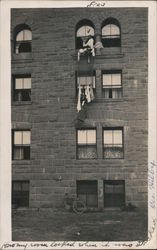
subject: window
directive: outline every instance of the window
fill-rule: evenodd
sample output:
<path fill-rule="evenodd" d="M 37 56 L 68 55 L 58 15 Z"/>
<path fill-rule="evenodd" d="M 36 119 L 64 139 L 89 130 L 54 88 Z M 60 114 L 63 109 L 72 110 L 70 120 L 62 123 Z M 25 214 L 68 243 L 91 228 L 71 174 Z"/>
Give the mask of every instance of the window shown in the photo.
<path fill-rule="evenodd" d="M 91 75 L 92 74 L 87 72 L 86 74 L 78 75 L 77 76 L 77 98 L 78 96 L 78 91 L 80 86 L 81 88 L 81 92 L 82 98 L 84 95 L 84 97 L 86 96 L 88 87 L 89 87 L 89 90 L 91 98 L 93 99 L 94 97 L 96 87 L 95 84 L 95 72 Z"/>
<path fill-rule="evenodd" d="M 31 101 L 31 78 L 30 76 L 26 76 L 22 77 L 20 76 L 18 76 L 14 78 L 14 92 L 13 97 L 14 101 Z"/>
<path fill-rule="evenodd" d="M 104 183 L 104 207 L 122 207 L 124 205 L 125 201 L 125 182 L 122 180 L 105 180 Z"/>
<path fill-rule="evenodd" d="M 26 130 L 28 131 L 13 131 L 13 160 L 29 160 L 30 158 L 30 147 L 31 139 L 31 135 L 30 131 Z"/>
<path fill-rule="evenodd" d="M 104 23 L 102 27 L 102 41 L 103 47 L 119 47 L 121 46 L 120 31 L 120 27 L 118 21 L 112 18 L 108 18 L 110 19 L 107 19 Z"/>
<path fill-rule="evenodd" d="M 12 204 L 17 207 L 29 207 L 29 181 L 13 181 L 12 184 Z"/>
<path fill-rule="evenodd" d="M 83 201 L 86 206 L 87 207 L 91 208 L 93 207 L 97 207 L 98 205 L 98 194 L 97 185 L 97 181 L 88 181 L 80 180 L 82 181 L 77 181 L 77 195 L 80 200 Z"/>
<path fill-rule="evenodd" d="M 86 42 L 88 38 L 89 34 L 90 35 L 94 37 L 94 27 L 91 21 L 87 20 L 82 20 L 84 21 L 79 22 L 77 26 L 76 33 L 76 49 L 84 48 L 83 47 L 83 42 Z"/>
<path fill-rule="evenodd" d="M 15 43 L 15 53 L 17 54 L 22 53 L 26 53 L 31 52 L 31 48 L 32 34 L 31 30 L 28 28 L 26 28 L 21 30 L 16 34 Z"/>
<path fill-rule="evenodd" d="M 80 159 L 93 159 L 97 158 L 96 140 L 96 129 L 81 129 L 77 130 L 77 158 Z"/>
<path fill-rule="evenodd" d="M 105 128 L 103 131 L 103 137 L 104 141 L 103 148 L 103 154 L 105 159 L 119 158 L 123 158 L 124 151 L 123 144 L 123 129 L 121 128 Z"/>
<path fill-rule="evenodd" d="M 102 86 L 103 94 L 104 98 L 109 99 L 107 98 L 116 99 L 120 99 L 122 96 L 122 82 L 121 71 L 103 71 L 102 76 Z"/>

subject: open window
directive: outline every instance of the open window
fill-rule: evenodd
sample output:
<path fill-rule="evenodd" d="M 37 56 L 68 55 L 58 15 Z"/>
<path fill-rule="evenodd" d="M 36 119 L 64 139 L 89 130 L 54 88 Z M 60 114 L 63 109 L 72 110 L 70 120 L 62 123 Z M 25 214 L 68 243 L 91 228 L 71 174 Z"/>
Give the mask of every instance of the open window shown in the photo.
<path fill-rule="evenodd" d="M 89 180 L 79 180 L 81 181 L 77 181 L 77 196 L 86 206 L 86 207 L 90 208 L 94 208 L 98 206 L 98 194 L 97 181 Z"/>
<path fill-rule="evenodd" d="M 102 74 L 102 89 L 103 97 L 106 99 L 120 99 L 122 96 L 122 74 L 120 70 L 112 71 L 114 70 L 109 71 L 109 70 L 107 71 L 103 71 Z"/>
<path fill-rule="evenodd" d="M 81 110 L 85 103 L 89 103 L 94 100 L 95 93 L 96 89 L 95 80 L 95 72 L 93 71 L 94 72 L 89 72 L 79 73 L 79 75 L 77 71 L 76 76 L 76 93 L 78 100 L 77 107 L 78 113 Z"/>
<path fill-rule="evenodd" d="M 125 181 L 123 180 L 105 180 L 104 183 L 104 207 L 107 208 L 120 207 L 124 206 L 125 202 Z"/>
<path fill-rule="evenodd" d="M 15 48 L 14 49 L 16 54 L 23 53 L 30 53 L 32 50 L 32 33 L 29 27 L 30 26 L 25 25 L 21 25 L 16 28 L 15 29 L 15 36 L 14 40 L 15 44 Z"/>
<path fill-rule="evenodd" d="M 76 27 L 76 49 L 80 49 L 83 48 L 83 42 L 86 42 L 89 36 L 92 35 L 90 36 L 94 37 L 94 26 L 92 22 L 88 20 L 83 20 L 79 22 Z"/>
<path fill-rule="evenodd" d="M 121 34 L 119 22 L 115 19 L 113 18 L 109 18 L 103 22 L 102 29 L 102 41 L 103 47 L 120 47 L 121 45 Z"/>
<path fill-rule="evenodd" d="M 105 159 L 120 159 L 124 157 L 124 153 L 123 130 L 122 128 L 104 128 L 103 131 L 103 155 Z"/>
<path fill-rule="evenodd" d="M 77 159 L 96 159 L 97 157 L 96 137 L 96 129 L 78 129 L 77 132 Z"/>
<path fill-rule="evenodd" d="M 13 181 L 12 184 L 12 205 L 13 205 L 18 208 L 19 207 L 29 207 L 29 181 Z"/>
<path fill-rule="evenodd" d="M 16 102 L 31 101 L 31 76 L 29 75 L 19 75 L 14 77 L 14 83 L 13 96 L 13 100 Z"/>
<path fill-rule="evenodd" d="M 31 136 L 31 132 L 28 130 L 14 130 L 13 133 L 13 160 L 30 160 L 30 152 Z"/>

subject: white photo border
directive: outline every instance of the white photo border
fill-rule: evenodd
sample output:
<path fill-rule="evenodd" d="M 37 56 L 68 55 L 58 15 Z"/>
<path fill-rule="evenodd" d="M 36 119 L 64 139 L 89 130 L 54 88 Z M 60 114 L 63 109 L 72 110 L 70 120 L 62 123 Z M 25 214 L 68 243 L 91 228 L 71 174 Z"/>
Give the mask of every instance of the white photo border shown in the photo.
<path fill-rule="evenodd" d="M 157 212 L 156 205 L 152 207 L 152 202 L 156 204 L 157 199 L 156 194 L 157 185 L 156 178 L 156 125 L 157 123 L 156 118 L 157 108 L 156 98 L 157 94 L 156 90 L 157 50 L 157 18 L 156 14 L 157 10 L 157 1 L 75 1 L 66 1 L 40 0 L 36 1 L 28 0 L 1 0 L 0 3 L 0 249 L 80 249 L 157 249 Z M 11 241 L 12 234 L 11 217 L 11 83 L 11 56 L 10 33 L 11 11 L 12 8 L 52 8 L 87 7 L 94 8 L 100 7 L 99 8 L 142 7 L 148 8 L 148 59 L 148 131 L 148 206 L 148 240 L 143 242 L 127 241 L 129 242 L 90 242 L 86 246 L 80 247 L 78 242 L 20 242 Z"/>

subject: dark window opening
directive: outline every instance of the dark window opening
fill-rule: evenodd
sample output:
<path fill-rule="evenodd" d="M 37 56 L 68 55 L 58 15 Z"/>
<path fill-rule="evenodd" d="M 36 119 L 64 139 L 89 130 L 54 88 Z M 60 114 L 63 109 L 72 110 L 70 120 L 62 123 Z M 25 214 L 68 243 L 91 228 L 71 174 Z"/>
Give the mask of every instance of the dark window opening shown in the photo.
<path fill-rule="evenodd" d="M 121 45 L 120 37 L 114 38 L 112 38 L 112 36 L 109 38 L 105 38 L 105 36 L 102 36 L 102 43 L 103 47 L 120 47 Z"/>
<path fill-rule="evenodd" d="M 103 131 L 103 140 L 104 138 L 103 147 L 103 155 L 105 159 L 122 159 L 124 156 L 123 133 L 123 129 L 121 128 L 105 128 Z"/>
<path fill-rule="evenodd" d="M 120 207 L 124 206 L 125 202 L 125 181 L 121 180 L 105 180 L 104 183 L 104 207 Z"/>
<path fill-rule="evenodd" d="M 80 200 L 83 201 L 86 206 L 90 208 L 98 207 L 98 194 L 97 181 L 84 181 L 80 180 L 82 181 L 77 181 L 77 195 Z"/>
<path fill-rule="evenodd" d="M 29 181 L 13 181 L 12 184 L 12 205 L 15 207 L 29 207 Z"/>
<path fill-rule="evenodd" d="M 78 129 L 77 132 L 77 158 L 80 159 L 96 159 L 97 157 L 96 139 L 96 129 Z"/>
<path fill-rule="evenodd" d="M 27 53 L 31 52 L 32 48 L 31 50 L 31 42 L 27 41 L 25 42 L 17 42 L 16 45 L 16 51 L 18 51 L 18 53 Z"/>

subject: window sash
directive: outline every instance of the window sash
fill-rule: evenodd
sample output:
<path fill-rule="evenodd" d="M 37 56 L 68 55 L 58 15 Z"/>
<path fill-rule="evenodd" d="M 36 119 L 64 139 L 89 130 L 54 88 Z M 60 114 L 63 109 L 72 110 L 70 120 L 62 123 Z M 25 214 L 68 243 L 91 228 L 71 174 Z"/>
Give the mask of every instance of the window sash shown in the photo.
<path fill-rule="evenodd" d="M 13 155 L 13 160 L 30 160 L 30 146 L 14 146 Z"/>
<path fill-rule="evenodd" d="M 121 128 L 121 130 L 115 129 L 117 130 L 104 130 L 103 134 L 105 135 L 103 136 L 104 142 L 104 148 L 106 145 L 106 147 L 110 145 L 112 147 L 116 147 L 116 145 L 121 146 L 119 145 L 123 145 L 123 133 Z"/>
<path fill-rule="evenodd" d="M 31 135 L 30 131 L 14 131 L 14 145 L 30 145 L 31 141 Z"/>
<path fill-rule="evenodd" d="M 113 88 L 117 88 L 121 87 L 121 73 L 103 73 L 102 78 L 103 76 L 103 88 L 108 88 L 112 87 Z"/>
<path fill-rule="evenodd" d="M 77 144 L 80 145 L 96 145 L 96 131 L 95 129 L 91 129 L 89 130 L 77 130 Z"/>
<path fill-rule="evenodd" d="M 31 89 L 17 89 L 19 90 L 15 90 L 14 93 L 14 101 L 31 101 Z"/>
<path fill-rule="evenodd" d="M 77 79 L 77 86 L 78 88 L 81 84 L 81 86 L 85 86 L 92 85 L 94 89 L 95 87 L 95 76 L 78 76 Z"/>
<path fill-rule="evenodd" d="M 94 28 L 93 30 L 92 26 L 84 25 L 85 26 L 81 26 L 77 31 L 76 36 L 79 37 L 88 37 L 89 35 L 94 36 Z"/>
<path fill-rule="evenodd" d="M 17 34 L 16 39 L 17 42 L 24 41 L 31 41 L 32 39 L 32 32 L 30 30 L 26 29 L 25 29 L 21 31 Z"/>
<path fill-rule="evenodd" d="M 105 25 L 102 29 L 102 36 L 106 38 L 115 38 L 120 37 L 120 29 L 117 25 L 113 24 L 109 24 Z"/>
<path fill-rule="evenodd" d="M 16 78 L 15 79 L 15 88 L 16 90 L 25 89 L 31 89 L 31 77 L 19 78 L 20 77 Z"/>

